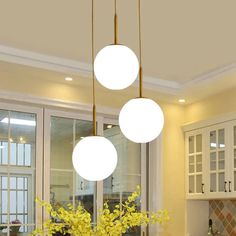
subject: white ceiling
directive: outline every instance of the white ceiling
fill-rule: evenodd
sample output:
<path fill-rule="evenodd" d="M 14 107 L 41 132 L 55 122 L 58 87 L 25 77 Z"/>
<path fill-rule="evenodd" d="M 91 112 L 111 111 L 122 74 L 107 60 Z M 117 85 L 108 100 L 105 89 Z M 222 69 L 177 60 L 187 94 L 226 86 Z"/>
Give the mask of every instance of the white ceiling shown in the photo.
<path fill-rule="evenodd" d="M 181 0 L 175 1 L 165 0 L 141 0 L 142 8 L 143 65 L 145 87 L 175 98 L 182 96 L 192 101 L 217 93 L 235 86 L 236 64 L 236 32 L 235 28 L 236 16 L 235 12 L 236 6 L 236 0 L 219 1 L 213 0 L 201 0 L 197 1 Z M 49 0 L 38 1 L 26 0 L 17 1 L 11 0 L 6 1 L 0 0 L 0 61 L 0 71 L 7 70 L 8 66 L 5 62 L 30 66 L 28 76 L 33 73 L 34 68 L 47 69 L 42 74 L 41 78 L 48 77 L 46 73 L 61 72 L 76 75 L 84 79 L 90 75 L 91 71 L 91 1 L 85 0 Z M 137 0 L 118 0 L 119 34 L 119 42 L 128 45 L 138 54 L 138 35 Z M 95 45 L 96 51 L 113 41 L 113 0 L 100 0 L 95 2 Z M 11 73 L 19 73 L 19 66 L 11 65 Z M 35 69 L 35 73 L 40 71 Z"/>

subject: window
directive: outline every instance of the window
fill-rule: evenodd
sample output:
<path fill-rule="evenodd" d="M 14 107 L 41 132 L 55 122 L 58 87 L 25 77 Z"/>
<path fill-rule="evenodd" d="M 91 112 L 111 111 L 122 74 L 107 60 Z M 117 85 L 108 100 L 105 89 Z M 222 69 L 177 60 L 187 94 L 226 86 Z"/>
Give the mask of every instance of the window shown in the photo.
<path fill-rule="evenodd" d="M 36 223 L 35 201 L 34 200 L 36 196 L 36 189 L 42 186 L 35 187 L 36 179 L 39 184 L 38 179 L 40 175 L 36 178 L 36 143 L 36 136 L 39 137 L 37 123 L 37 113 L 15 111 L 11 110 L 1 110 L 0 112 L 0 232 L 7 233 L 7 235 L 15 234 L 19 233 L 28 235 L 34 228 Z M 20 107 L 20 110 L 29 110 L 24 107 Z M 37 172 L 41 169 L 39 164 Z M 10 108 L 11 104 L 6 107 Z M 36 109 L 29 109 L 34 111 Z M 0 105 L 4 107 L 1 103 Z"/>
<path fill-rule="evenodd" d="M 109 139 L 115 146 L 118 152 L 118 165 L 113 175 L 103 181 L 97 182 L 90 182 L 80 177 L 74 170 L 72 163 L 72 154 L 73 148 L 79 140 L 92 134 L 92 126 L 91 115 L 82 114 L 45 109 L 45 112 L 41 109 L 23 106 L 18 106 L 0 103 L 0 221 L 0 233 L 6 233 L 10 235 L 18 232 L 22 235 L 27 235 L 38 225 L 48 218 L 47 214 L 42 215 L 42 209 L 36 205 L 34 200 L 36 196 L 49 202 L 55 207 L 60 206 L 66 207 L 69 202 L 75 207 L 79 204 L 83 204 L 87 211 L 91 212 L 93 222 L 96 222 L 97 213 L 102 207 L 104 201 L 109 200 L 111 204 L 118 204 L 125 200 L 130 193 L 134 191 L 137 185 L 142 186 L 142 195 L 140 201 L 140 207 L 145 211 L 146 203 L 146 174 L 145 157 L 146 153 L 143 149 L 143 145 L 135 144 L 127 140 L 122 134 L 115 120 L 110 119 L 108 120 L 101 116 L 97 115 L 97 131 L 99 135 L 103 135 Z M 141 235 L 141 231 L 138 227 L 135 232 L 129 232 L 129 235 L 136 236 Z"/>
<path fill-rule="evenodd" d="M 115 120 L 106 120 L 102 117 L 97 117 L 97 128 L 98 135 L 103 135 L 111 141 L 117 149 L 118 155 L 118 164 L 114 173 L 102 182 L 94 182 L 88 181 L 79 176 L 74 170 L 72 163 L 72 154 L 74 146 L 84 137 L 92 135 L 92 127 L 91 116 L 50 110 L 46 110 L 45 115 L 45 139 L 47 144 L 46 148 L 45 163 L 45 186 L 46 200 L 51 202 L 54 207 L 62 206 L 67 207 L 68 202 L 75 206 L 80 202 L 92 216 L 93 222 L 96 222 L 97 211 L 102 208 L 103 202 L 108 201 L 110 205 L 122 204 L 120 203 L 126 200 L 131 193 L 136 190 L 136 185 L 140 186 L 147 181 L 144 180 L 146 172 L 146 166 L 142 166 L 143 160 L 141 157 L 147 153 L 141 152 L 142 148 L 141 144 L 136 144 L 126 139 L 123 135 Z M 141 228 L 138 228 L 128 234 L 131 236 L 141 236 Z M 146 201 L 144 193 L 142 199 L 143 204 Z M 138 203 L 141 209 L 141 200 Z M 142 210 L 146 210 L 143 206 Z"/>

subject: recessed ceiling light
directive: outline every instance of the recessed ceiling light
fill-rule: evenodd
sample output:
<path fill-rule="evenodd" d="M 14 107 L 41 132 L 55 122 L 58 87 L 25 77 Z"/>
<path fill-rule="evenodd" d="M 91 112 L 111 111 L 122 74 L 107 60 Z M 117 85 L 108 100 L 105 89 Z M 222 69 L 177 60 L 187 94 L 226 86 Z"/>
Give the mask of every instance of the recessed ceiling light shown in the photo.
<path fill-rule="evenodd" d="M 73 81 L 73 78 L 69 77 L 66 77 L 65 80 L 68 81 Z"/>
<path fill-rule="evenodd" d="M 185 99 L 179 99 L 179 101 L 178 99 L 179 103 L 185 103 Z"/>
<path fill-rule="evenodd" d="M 108 129 L 112 128 L 112 125 L 110 124 L 108 125 L 107 126 Z"/>

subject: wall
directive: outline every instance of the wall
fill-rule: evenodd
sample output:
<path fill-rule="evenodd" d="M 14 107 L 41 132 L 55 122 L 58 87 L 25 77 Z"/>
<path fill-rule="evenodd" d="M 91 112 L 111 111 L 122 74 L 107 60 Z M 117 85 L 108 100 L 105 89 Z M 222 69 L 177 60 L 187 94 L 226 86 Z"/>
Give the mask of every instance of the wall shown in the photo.
<path fill-rule="evenodd" d="M 162 230 L 161 236 L 183 236 L 185 227 L 185 202 L 184 198 L 185 194 L 184 183 L 184 149 L 183 134 L 180 126 L 183 124 L 184 110 L 185 110 L 183 106 L 160 102 L 158 94 L 152 91 L 144 91 L 144 96 L 150 97 L 159 103 L 163 109 L 165 116 L 165 124 L 163 134 L 163 169 L 163 207 L 169 210 L 171 218 L 171 220 Z M 45 81 L 36 78 L 32 80 L 27 79 L 27 77 L 20 78 L 20 84 L 19 82 L 19 78 L 9 77 L 5 77 L 0 84 L 0 90 L 5 91 L 10 91 L 20 93 L 24 93 L 36 96 L 82 103 L 91 103 L 91 87 L 86 83 L 82 83 L 78 86 L 72 85 L 72 86 L 62 83 L 56 83 L 49 80 Z M 138 93 L 138 88 L 132 87 L 121 92 L 105 90 L 98 85 L 96 85 L 97 91 L 97 104 L 120 109 L 123 104 L 131 98 L 137 97 Z"/>
<path fill-rule="evenodd" d="M 232 89 L 227 91 L 223 93 L 217 94 L 208 98 L 195 103 L 188 106 L 186 106 L 185 117 L 185 123 L 198 121 L 211 118 L 212 117 L 218 116 L 222 115 L 226 113 L 236 112 L 236 98 L 235 96 L 236 92 L 236 88 L 232 88 Z"/>

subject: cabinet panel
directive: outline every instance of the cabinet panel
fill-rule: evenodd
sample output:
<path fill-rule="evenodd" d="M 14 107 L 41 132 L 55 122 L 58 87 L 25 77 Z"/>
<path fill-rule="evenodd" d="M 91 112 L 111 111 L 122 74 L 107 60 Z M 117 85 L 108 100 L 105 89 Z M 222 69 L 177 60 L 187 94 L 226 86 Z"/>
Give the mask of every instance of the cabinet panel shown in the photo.
<path fill-rule="evenodd" d="M 226 124 L 222 124 L 213 126 L 207 129 L 207 155 L 208 163 L 209 167 L 207 171 L 207 175 L 210 183 L 207 187 L 207 191 L 210 197 L 216 197 L 220 196 L 225 197 L 225 193 L 229 190 L 227 189 L 228 177 L 228 170 L 227 166 L 229 165 L 229 159 L 228 150 L 230 146 L 228 136 L 227 138 L 228 133 L 228 129 Z"/>
<path fill-rule="evenodd" d="M 203 195 L 204 191 L 203 192 L 204 182 L 203 170 L 204 164 L 203 139 L 203 134 L 199 131 L 195 132 L 190 132 L 186 134 L 186 158 L 187 174 L 186 179 L 188 188 L 187 189 L 187 197 L 189 197 L 193 198 L 196 196 Z"/>

